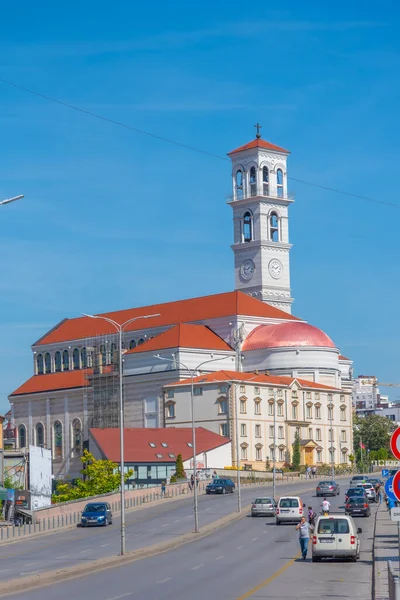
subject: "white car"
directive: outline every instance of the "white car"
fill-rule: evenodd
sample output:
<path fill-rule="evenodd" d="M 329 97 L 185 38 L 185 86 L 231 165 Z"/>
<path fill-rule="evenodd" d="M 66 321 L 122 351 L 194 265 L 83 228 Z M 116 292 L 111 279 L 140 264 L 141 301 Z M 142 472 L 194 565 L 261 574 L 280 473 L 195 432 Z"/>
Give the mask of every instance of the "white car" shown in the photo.
<path fill-rule="evenodd" d="M 373 485 L 369 483 L 360 483 L 355 487 L 359 487 L 363 488 L 367 497 L 369 502 L 377 502 L 377 497 L 375 489 Z"/>
<path fill-rule="evenodd" d="M 302 501 L 300 497 L 293 497 L 288 496 L 280 498 L 276 510 L 276 524 L 279 525 L 283 522 L 300 522 L 302 517 L 305 516 L 305 505 Z"/>
<path fill-rule="evenodd" d="M 358 534 L 362 533 L 361 529 L 356 527 L 354 520 L 351 516 L 342 514 L 332 514 L 327 517 L 319 516 L 314 529 L 312 540 L 312 562 L 318 562 L 323 558 L 349 558 L 355 563 L 360 555 L 360 541 Z"/>

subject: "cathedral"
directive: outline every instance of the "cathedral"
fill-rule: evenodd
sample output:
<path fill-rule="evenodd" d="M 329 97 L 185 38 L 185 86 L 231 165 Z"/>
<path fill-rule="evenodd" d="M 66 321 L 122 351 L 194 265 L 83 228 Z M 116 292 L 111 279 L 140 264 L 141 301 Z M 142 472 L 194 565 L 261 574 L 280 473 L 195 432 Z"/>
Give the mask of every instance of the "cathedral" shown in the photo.
<path fill-rule="evenodd" d="M 234 291 L 96 315 L 64 319 L 33 344 L 33 376 L 10 394 L 11 420 L 16 429 L 17 446 L 39 445 L 52 449 L 54 477 L 74 477 L 79 473 L 81 453 L 88 443 L 90 428 L 119 427 L 120 341 L 123 355 L 123 387 L 125 427 L 188 427 L 190 396 L 187 383 L 194 374 L 196 400 L 199 404 L 201 426 L 233 439 L 233 421 L 237 418 L 240 429 L 241 460 L 255 465 L 266 462 L 280 448 L 278 459 L 282 464 L 289 461 L 295 433 L 300 434 L 304 463 L 346 463 L 352 450 L 352 416 L 351 399 L 352 361 L 341 354 L 339 348 L 326 333 L 292 314 L 293 300 L 290 283 L 289 210 L 293 200 L 288 191 L 287 178 L 288 151 L 262 139 L 258 127 L 255 139 L 227 154 L 232 162 L 232 197 L 229 203 L 233 212 Z M 275 409 L 279 431 L 279 446 L 271 436 L 271 424 Z M 240 389 L 237 409 L 229 382 L 236 382 Z M 248 404 L 254 404 L 250 415 L 241 409 Z"/>

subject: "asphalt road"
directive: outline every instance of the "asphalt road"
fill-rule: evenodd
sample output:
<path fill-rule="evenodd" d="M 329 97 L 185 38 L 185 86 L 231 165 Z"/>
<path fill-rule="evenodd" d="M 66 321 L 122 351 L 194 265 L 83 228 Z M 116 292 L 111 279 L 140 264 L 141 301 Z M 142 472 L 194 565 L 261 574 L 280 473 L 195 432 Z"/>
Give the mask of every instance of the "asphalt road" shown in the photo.
<path fill-rule="evenodd" d="M 84 528 L 79 527 L 32 538 L 26 538 L 12 544 L 0 544 L 0 576 L 3 581 L 17 577 L 66 567 L 110 556 L 116 556 L 120 551 L 120 516 L 113 518 L 113 525 L 108 527 Z M 165 541 L 192 531 L 194 526 L 193 505 L 193 498 L 191 494 L 188 498 L 168 501 L 126 513 L 126 547 L 128 551 L 138 549 Z M 237 501 L 237 493 L 225 495 L 199 495 L 199 516 L 200 528 L 224 516 L 236 511 Z M 248 505 L 255 496 L 272 492 L 272 485 L 261 488 L 242 487 L 242 506 Z M 277 484 L 278 493 L 291 492 L 296 488 L 296 484 Z M 297 484 L 301 489 L 315 487 L 315 482 L 301 481 Z"/>
<path fill-rule="evenodd" d="M 293 525 L 276 526 L 274 518 L 252 518 L 248 517 L 199 540 L 170 551 L 120 567 L 96 573 L 54 585 L 11 596 L 15 600 L 62 600 L 73 597 L 82 597 L 86 600 L 112 600 L 133 599 L 160 600 L 177 599 L 202 600 L 206 597 L 214 597 L 223 600 L 241 600 L 266 598 L 273 600 L 325 598 L 336 599 L 347 598 L 369 600 L 371 596 L 373 518 L 356 519 L 363 530 L 361 537 L 361 559 L 356 563 L 325 561 L 316 564 L 299 559 L 298 535 Z M 216 511 L 228 497 L 222 498 L 202 498 L 202 509 L 209 508 Z M 302 493 L 302 499 L 316 510 L 321 505 L 321 499 L 313 497 L 315 493 Z M 332 499 L 332 508 L 342 511 L 345 482 L 342 481 L 340 497 Z M 281 486 L 279 490 L 280 495 L 289 491 L 295 493 L 293 486 Z M 246 490 L 247 499 L 254 496 L 254 491 Z M 298 485 L 303 489 L 309 484 L 302 482 Z"/>

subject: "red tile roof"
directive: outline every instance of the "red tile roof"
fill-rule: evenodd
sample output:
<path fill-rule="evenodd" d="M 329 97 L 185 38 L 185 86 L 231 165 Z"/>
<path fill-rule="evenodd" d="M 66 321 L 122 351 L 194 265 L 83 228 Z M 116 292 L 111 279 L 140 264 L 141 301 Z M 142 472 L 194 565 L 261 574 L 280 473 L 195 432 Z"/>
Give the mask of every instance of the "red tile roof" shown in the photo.
<path fill-rule="evenodd" d="M 172 325 L 180 323 L 194 322 L 209 319 L 239 315 L 253 316 L 284 320 L 298 320 L 296 317 L 238 291 L 231 292 L 136 308 L 106 313 L 99 315 L 110 318 L 120 323 L 139 316 L 159 313 L 160 316 L 149 319 L 139 319 L 126 327 L 126 331 L 134 331 L 156 327 Z M 72 340 L 89 338 L 114 333 L 115 329 L 112 325 L 101 319 L 95 319 L 88 317 L 79 317 L 72 319 L 65 319 L 36 342 L 37 345 L 59 343 Z"/>
<path fill-rule="evenodd" d="M 271 143 L 260 138 L 256 138 L 250 142 L 228 153 L 228 156 L 237 153 L 250 149 L 259 148 L 269 150 L 286 154 L 290 154 L 291 153 L 287 150 Z"/>
<path fill-rule="evenodd" d="M 65 371 L 66 372 L 53 373 L 41 375 L 34 375 L 13 392 L 12 392 L 11 396 L 26 394 L 31 394 L 41 392 L 47 392 L 66 389 L 80 388 L 88 386 L 87 376 L 93 372 L 90 368 L 85 370 Z"/>
<path fill-rule="evenodd" d="M 172 428 L 124 428 L 124 458 L 126 463 L 161 463 L 170 462 L 174 463 L 178 454 L 182 454 L 183 462 L 193 457 L 193 448 L 187 444 L 192 444 L 192 428 Z M 105 429 L 93 428 L 89 430 L 96 443 L 106 458 L 116 463 L 120 463 L 119 428 L 109 428 Z M 231 442 L 228 438 L 221 436 L 199 426 L 196 430 L 196 450 L 197 454 L 208 451 Z M 154 442 L 155 448 L 149 445 Z M 166 447 L 162 446 L 163 443 L 168 445 Z M 169 454 L 175 455 L 171 458 Z M 161 454 L 161 458 L 156 455 Z"/>
<path fill-rule="evenodd" d="M 151 351 L 156 351 L 169 348 L 193 348 L 232 351 L 232 348 L 221 338 L 210 329 L 203 325 L 180 324 L 170 328 L 166 331 L 149 340 L 137 347 L 126 352 L 128 354 Z"/>
<path fill-rule="evenodd" d="M 352 359 L 346 357 L 342 355 L 339 355 L 339 360 L 351 361 Z"/>
<path fill-rule="evenodd" d="M 259 374 L 252 372 L 242 372 L 221 370 L 214 372 L 199 376 L 193 379 L 194 383 L 208 384 L 209 383 L 235 381 L 242 381 L 245 383 L 258 383 L 268 385 L 289 386 L 295 381 L 303 388 L 309 388 L 325 390 L 340 391 L 339 389 L 330 386 L 302 379 L 284 376 L 278 376 Z M 184 385 L 190 385 L 190 380 L 186 379 L 165 385 L 164 387 L 176 387 Z"/>

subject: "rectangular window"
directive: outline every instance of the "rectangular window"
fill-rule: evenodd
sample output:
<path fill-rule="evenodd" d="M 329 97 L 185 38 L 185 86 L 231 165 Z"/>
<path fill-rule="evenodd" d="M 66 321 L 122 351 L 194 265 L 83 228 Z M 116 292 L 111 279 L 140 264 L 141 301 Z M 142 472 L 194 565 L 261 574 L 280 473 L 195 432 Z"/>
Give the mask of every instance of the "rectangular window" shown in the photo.
<path fill-rule="evenodd" d="M 228 435 L 228 425 L 227 423 L 224 423 L 220 424 L 220 435 L 223 436 L 227 437 Z"/>
<path fill-rule="evenodd" d="M 261 425 L 257 424 L 255 426 L 255 437 L 261 437 Z"/>
<path fill-rule="evenodd" d="M 167 404 L 167 418 L 175 418 L 175 405 L 174 403 L 171 403 Z"/>
<path fill-rule="evenodd" d="M 340 413 L 340 420 L 342 421 L 346 421 L 346 408 L 344 407 L 342 407 Z"/>
<path fill-rule="evenodd" d="M 277 415 L 280 416 L 284 416 L 283 405 L 281 402 L 279 405 L 278 403 L 277 411 Z"/>
<path fill-rule="evenodd" d="M 321 450 L 317 450 L 317 461 L 318 463 L 322 462 L 322 452 Z"/>
<path fill-rule="evenodd" d="M 269 388 L 268 391 L 269 396 L 272 397 L 273 397 L 274 393 L 274 390 L 271 388 Z"/>
<path fill-rule="evenodd" d="M 284 461 L 284 451 L 283 449 L 279 449 L 279 461 Z"/>
<path fill-rule="evenodd" d="M 150 469 L 150 479 L 155 480 L 158 478 L 157 473 L 157 466 L 151 466 Z"/>
<path fill-rule="evenodd" d="M 341 433 L 341 441 L 343 442 L 347 442 L 347 439 L 346 430 L 342 430 Z"/>
<path fill-rule="evenodd" d="M 203 388 L 198 386 L 197 386 L 195 387 L 194 388 L 194 396 L 201 396 L 203 393 Z"/>
<path fill-rule="evenodd" d="M 297 398 L 297 390 L 292 390 L 292 395 L 291 393 L 292 398 Z"/>
<path fill-rule="evenodd" d="M 313 439 L 313 429 L 311 428 L 309 428 L 309 432 L 308 433 L 309 439 Z"/>
<path fill-rule="evenodd" d="M 245 393 L 245 387 L 246 386 L 242 385 L 240 387 L 240 393 Z"/>
<path fill-rule="evenodd" d="M 240 400 L 240 413 L 242 414 L 246 414 L 247 410 L 246 409 L 246 400 Z"/>
<path fill-rule="evenodd" d="M 320 394 L 319 392 L 315 392 L 315 400 L 319 400 L 320 398 Z"/>
<path fill-rule="evenodd" d="M 261 415 L 261 402 L 257 401 L 254 404 L 254 414 L 257 415 Z"/>
<path fill-rule="evenodd" d="M 167 393 L 167 398 L 174 398 L 174 390 L 168 390 Z"/>
<path fill-rule="evenodd" d="M 283 391 L 282 389 L 278 389 L 277 391 L 277 395 L 278 397 L 282 397 L 283 395 Z"/>
<path fill-rule="evenodd" d="M 340 396 L 340 401 L 343 402 L 345 401 L 345 396 L 343 395 Z"/>
<path fill-rule="evenodd" d="M 297 407 L 296 405 L 292 405 L 292 418 L 293 420 L 297 420 Z"/>
<path fill-rule="evenodd" d="M 311 398 L 311 392 L 306 392 L 306 399 L 310 400 Z"/>
<path fill-rule="evenodd" d="M 333 395 L 332 394 L 328 394 L 328 401 L 331 402 L 332 402 L 333 398 Z"/>
<path fill-rule="evenodd" d="M 218 393 L 226 393 L 227 391 L 227 385 L 221 384 L 218 388 Z"/>
<path fill-rule="evenodd" d="M 284 437 L 284 430 L 283 426 L 279 426 L 278 431 L 278 437 L 279 439 L 283 439 Z"/>
<path fill-rule="evenodd" d="M 269 427 L 269 437 L 272 438 L 274 437 L 274 426 L 272 425 L 270 426 Z"/>
<path fill-rule="evenodd" d="M 241 460 L 247 460 L 247 447 L 241 447 Z"/>
<path fill-rule="evenodd" d="M 273 416 L 274 412 L 274 405 L 271 403 L 269 403 L 268 406 L 268 414 L 269 416 Z"/>
<path fill-rule="evenodd" d="M 328 408 L 328 420 L 333 420 L 333 408 L 329 407 Z"/>
<path fill-rule="evenodd" d="M 322 440 L 321 433 L 321 429 L 316 429 L 316 439 L 317 441 L 321 441 Z"/>
<path fill-rule="evenodd" d="M 321 417 L 321 408 L 316 406 L 315 409 L 315 417 L 316 419 L 320 419 Z"/>
<path fill-rule="evenodd" d="M 306 412 L 307 418 L 312 418 L 312 406 L 307 406 L 306 408 Z"/>
<path fill-rule="evenodd" d="M 332 441 L 333 443 L 334 439 L 334 433 L 333 429 L 329 429 L 328 434 L 328 441 Z"/>
<path fill-rule="evenodd" d="M 242 423 L 241 426 L 241 435 L 242 437 L 246 437 L 247 435 L 247 428 L 246 424 Z"/>
<path fill-rule="evenodd" d="M 259 387 L 255 387 L 254 390 L 255 395 L 259 395 L 260 393 L 260 389 Z"/>
<path fill-rule="evenodd" d="M 165 479 L 167 476 L 167 467 L 165 466 L 157 466 L 157 478 L 160 479 Z"/>
<path fill-rule="evenodd" d="M 224 399 L 219 401 L 219 414 L 226 414 L 227 412 L 227 400 Z"/>
<path fill-rule="evenodd" d="M 146 480 L 148 479 L 147 472 L 147 466 L 138 466 L 138 479 L 142 480 Z"/>
<path fill-rule="evenodd" d="M 262 459 L 262 449 L 260 447 L 256 447 L 256 461 L 261 461 Z"/>

